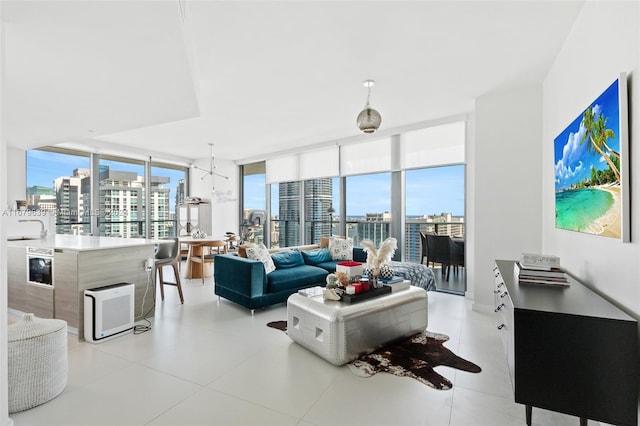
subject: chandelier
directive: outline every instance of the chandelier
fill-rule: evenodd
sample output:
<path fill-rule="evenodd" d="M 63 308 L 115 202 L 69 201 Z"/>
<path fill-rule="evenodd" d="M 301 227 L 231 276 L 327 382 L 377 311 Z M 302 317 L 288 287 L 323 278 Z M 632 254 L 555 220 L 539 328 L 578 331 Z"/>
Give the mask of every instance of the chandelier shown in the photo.
<path fill-rule="evenodd" d="M 215 172 L 216 167 L 214 166 L 213 143 L 209 143 L 210 151 L 210 166 L 209 170 L 193 165 L 190 167 L 206 172 L 206 174 L 201 177 L 201 181 L 202 180 L 209 176 L 217 176 L 229 180 L 229 177 Z M 213 186 L 213 190 L 215 193 L 215 186 Z"/>

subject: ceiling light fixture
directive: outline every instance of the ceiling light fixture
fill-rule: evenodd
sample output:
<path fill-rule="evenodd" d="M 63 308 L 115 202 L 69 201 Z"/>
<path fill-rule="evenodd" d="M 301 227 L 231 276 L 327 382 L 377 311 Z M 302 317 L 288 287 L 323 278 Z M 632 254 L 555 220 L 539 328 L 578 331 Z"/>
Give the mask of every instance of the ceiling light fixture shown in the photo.
<path fill-rule="evenodd" d="M 367 101 L 365 107 L 357 116 L 357 125 L 360 130 L 365 133 L 374 133 L 380 127 L 381 121 L 381 117 L 380 113 L 376 110 L 370 107 L 370 99 L 371 87 L 376 84 L 374 80 L 364 80 L 363 85 L 368 88 Z"/>
<path fill-rule="evenodd" d="M 192 168 L 204 171 L 207 173 L 201 177 L 201 180 L 204 180 L 206 177 L 211 176 L 216 176 L 229 180 L 229 177 L 227 176 L 222 175 L 216 172 L 215 171 L 216 168 L 214 164 L 213 145 L 212 143 L 209 143 L 210 151 L 210 166 L 209 170 L 199 167 L 195 165 L 192 165 Z M 215 185 L 212 190 L 215 191 Z"/>

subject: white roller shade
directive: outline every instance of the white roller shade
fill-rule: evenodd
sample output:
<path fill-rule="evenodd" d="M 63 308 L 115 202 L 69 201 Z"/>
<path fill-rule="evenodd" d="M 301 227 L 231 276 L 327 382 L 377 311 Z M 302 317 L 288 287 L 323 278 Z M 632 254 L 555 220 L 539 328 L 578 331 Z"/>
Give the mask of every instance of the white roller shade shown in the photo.
<path fill-rule="evenodd" d="M 342 176 L 389 171 L 391 168 L 391 138 L 384 138 L 346 145 L 340 147 L 340 173 Z"/>
<path fill-rule="evenodd" d="M 275 158 L 266 160 L 266 183 L 268 184 L 282 182 L 295 181 L 299 180 L 298 154 L 290 156 Z"/>
<path fill-rule="evenodd" d="M 305 152 L 299 154 L 299 176 L 301 180 L 319 178 L 334 177 L 339 175 L 339 148 L 336 146 L 323 149 Z"/>
<path fill-rule="evenodd" d="M 448 124 L 430 127 L 404 133 L 402 139 L 402 168 L 408 169 L 459 163 L 465 162 L 465 152 L 466 122 L 456 122 Z"/>

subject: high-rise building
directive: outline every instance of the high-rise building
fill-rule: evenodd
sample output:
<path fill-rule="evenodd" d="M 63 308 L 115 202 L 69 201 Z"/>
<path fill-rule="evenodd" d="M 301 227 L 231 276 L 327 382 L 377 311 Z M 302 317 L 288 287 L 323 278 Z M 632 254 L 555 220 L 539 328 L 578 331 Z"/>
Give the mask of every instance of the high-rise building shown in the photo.
<path fill-rule="evenodd" d="M 84 179 L 89 179 L 90 173 L 89 169 L 75 169 L 72 176 L 63 176 L 59 177 L 54 180 L 54 187 L 57 207 L 56 214 L 57 233 L 72 234 L 82 233 L 84 227 L 82 223 L 84 198 L 82 196 L 81 187 Z"/>
<path fill-rule="evenodd" d="M 151 189 L 151 204 L 148 210 L 145 205 L 144 178 L 135 172 L 112 170 L 107 166 L 101 166 L 99 191 L 100 203 L 100 224 L 99 229 L 100 235 L 107 236 L 136 237 L 145 237 L 146 233 L 144 229 L 145 212 L 155 219 L 151 224 L 150 238 L 164 238 L 172 235 L 172 228 L 173 222 L 169 222 L 169 195 L 170 189 L 163 186 L 171 180 L 167 177 L 152 176 L 150 185 Z"/>
<path fill-rule="evenodd" d="M 332 206 L 333 188 L 333 180 L 330 178 L 315 179 L 304 181 L 304 197 L 305 215 L 304 219 L 305 227 L 305 239 L 304 244 L 318 244 L 321 237 L 330 235 L 332 226 L 331 221 L 332 217 L 327 210 Z"/>
<path fill-rule="evenodd" d="M 309 179 L 303 182 L 304 198 L 303 196 L 304 214 L 303 218 L 305 233 L 304 244 L 318 244 L 321 237 L 331 235 L 331 216 L 328 211 L 332 204 L 333 190 L 333 182 L 331 178 Z M 285 182 L 279 184 L 279 214 L 278 243 L 280 247 L 291 246 L 300 244 L 300 221 L 301 217 L 300 190 L 301 182 Z"/>
<path fill-rule="evenodd" d="M 55 210 L 56 206 L 54 204 L 53 208 L 49 208 L 52 200 L 55 204 L 55 192 L 54 188 L 36 185 L 26 188 L 27 204 L 28 208 L 36 210 L 38 209 L 45 210 Z M 45 206 L 40 206 L 39 203 L 41 201 L 47 205 Z"/>

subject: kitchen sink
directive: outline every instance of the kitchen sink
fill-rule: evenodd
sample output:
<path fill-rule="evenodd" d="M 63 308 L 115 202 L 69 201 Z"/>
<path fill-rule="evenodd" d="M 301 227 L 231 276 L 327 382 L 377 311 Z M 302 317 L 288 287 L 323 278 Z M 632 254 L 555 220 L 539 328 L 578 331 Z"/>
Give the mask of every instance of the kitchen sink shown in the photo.
<path fill-rule="evenodd" d="M 16 241 L 31 240 L 35 240 L 42 239 L 38 236 L 8 236 L 7 239 L 7 241 Z"/>

